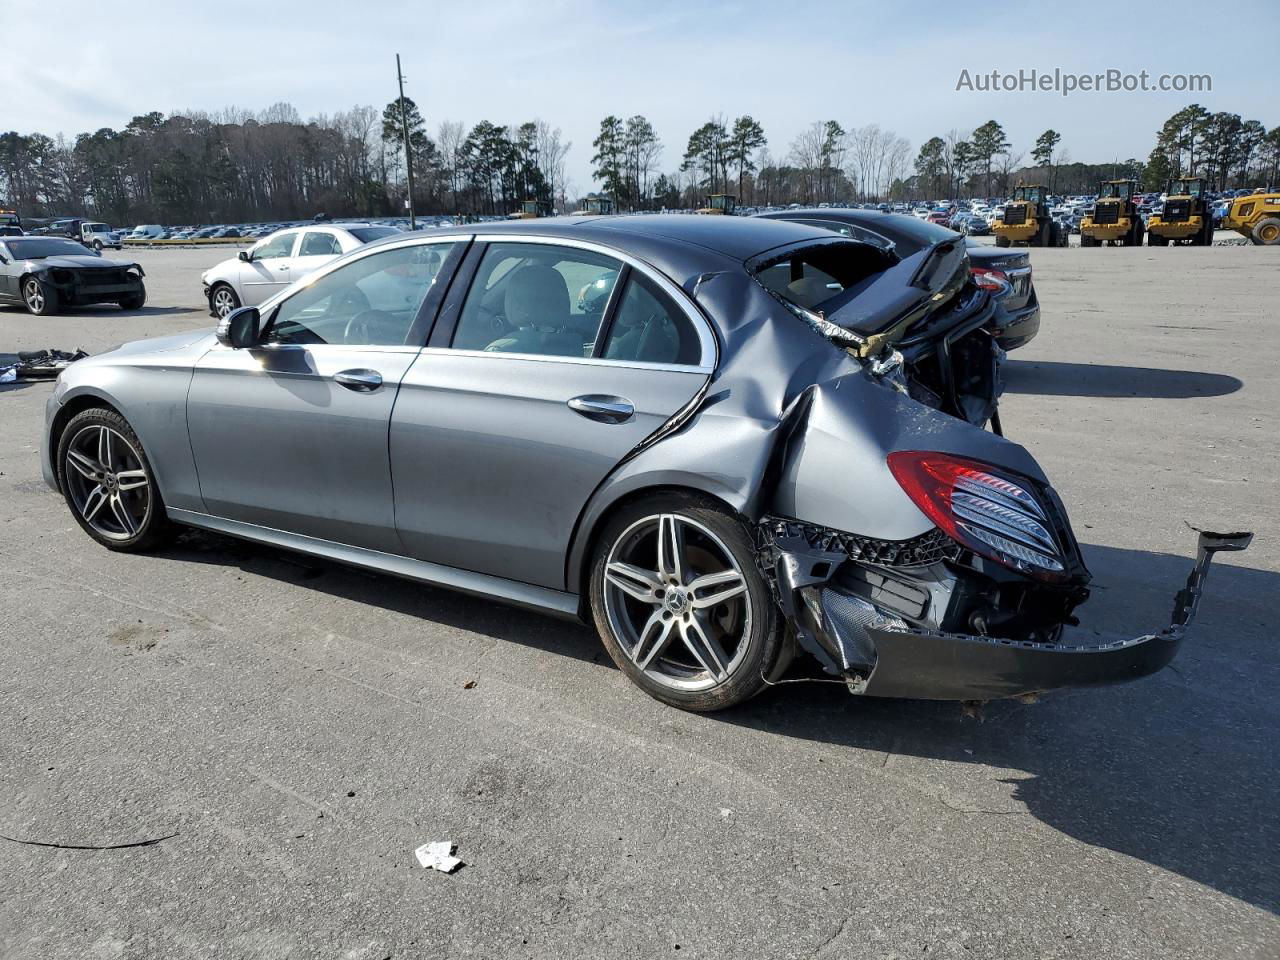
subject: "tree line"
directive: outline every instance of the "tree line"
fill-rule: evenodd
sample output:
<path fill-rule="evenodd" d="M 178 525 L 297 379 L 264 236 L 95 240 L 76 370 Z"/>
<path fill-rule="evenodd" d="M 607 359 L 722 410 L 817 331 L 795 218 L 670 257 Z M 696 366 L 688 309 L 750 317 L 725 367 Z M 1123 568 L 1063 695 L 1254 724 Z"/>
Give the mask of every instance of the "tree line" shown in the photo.
<path fill-rule="evenodd" d="M 408 191 L 404 128 L 414 175 L 414 205 L 419 213 L 506 215 L 523 199 L 540 199 L 563 211 L 575 208 L 581 193 L 565 172 L 570 144 L 552 124 L 538 118 L 514 125 L 444 120 L 431 132 L 416 103 L 403 97 L 380 111 L 366 105 L 305 120 L 284 102 L 257 113 L 237 109 L 140 114 L 120 130 L 104 128 L 69 139 L 41 134 L 0 133 L 0 204 L 29 216 L 86 215 L 118 224 L 137 222 L 200 223 L 300 219 L 324 212 L 334 217 L 403 215 Z M 604 117 L 590 148 L 595 187 L 622 211 L 701 207 L 707 194 L 730 193 L 746 206 L 1006 196 L 1019 181 L 1047 183 L 1057 193 L 1092 193 L 1101 179 L 1138 178 L 1146 189 L 1162 189 L 1171 176 L 1204 175 L 1214 189 L 1271 185 L 1280 179 L 1280 128 L 1192 104 L 1171 116 L 1159 129 L 1149 157 L 1091 165 L 1072 161 L 1059 132 L 1046 129 L 1026 152 L 1016 150 L 997 120 L 927 139 L 914 155 L 909 141 L 875 124 L 847 128 L 835 119 L 813 122 L 774 154 L 762 124 L 752 117 L 711 116 L 690 134 L 681 152 L 668 153 L 653 124 L 644 115 Z"/>

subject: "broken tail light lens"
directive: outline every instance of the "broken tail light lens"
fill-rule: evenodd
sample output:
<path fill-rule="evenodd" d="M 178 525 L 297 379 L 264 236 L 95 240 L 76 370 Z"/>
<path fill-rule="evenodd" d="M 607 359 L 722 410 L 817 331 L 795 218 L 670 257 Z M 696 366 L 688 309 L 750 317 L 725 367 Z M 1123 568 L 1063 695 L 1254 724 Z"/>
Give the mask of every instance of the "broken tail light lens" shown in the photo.
<path fill-rule="evenodd" d="M 1042 502 L 1023 483 L 1007 477 L 985 464 L 937 452 L 901 451 L 889 454 L 887 460 L 890 471 L 908 496 L 942 531 L 968 549 L 1012 569 L 1040 579 L 1057 581 L 1065 577 L 1064 559 Z"/>
<path fill-rule="evenodd" d="M 999 292 L 1010 289 L 1012 285 L 1007 275 L 1003 271 L 979 267 L 972 267 L 970 272 L 974 283 L 981 289 L 993 292 Z"/>

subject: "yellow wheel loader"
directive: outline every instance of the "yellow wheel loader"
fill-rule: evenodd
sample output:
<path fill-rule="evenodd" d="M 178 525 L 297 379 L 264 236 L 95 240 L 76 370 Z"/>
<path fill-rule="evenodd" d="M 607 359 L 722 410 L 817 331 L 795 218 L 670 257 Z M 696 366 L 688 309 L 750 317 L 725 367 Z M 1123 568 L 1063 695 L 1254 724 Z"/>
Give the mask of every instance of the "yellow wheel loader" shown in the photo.
<path fill-rule="evenodd" d="M 511 215 L 510 219 L 532 219 L 546 217 L 551 215 L 551 206 L 549 202 L 533 199 L 522 201 L 517 211 Z"/>
<path fill-rule="evenodd" d="M 736 197 L 728 194 L 711 194 L 706 196 L 706 206 L 695 211 L 697 214 L 712 215 L 734 215 L 736 208 Z"/>
<path fill-rule="evenodd" d="M 572 216 L 602 215 L 611 215 L 613 211 L 613 200 L 609 197 L 589 197 L 584 200 L 581 208 L 573 212 Z"/>
<path fill-rule="evenodd" d="M 1067 233 L 1059 223 L 1053 219 L 1049 212 L 1048 189 L 1043 185 L 1020 185 L 1015 188 L 1013 199 L 1005 205 L 1003 217 L 993 223 L 996 247 L 1008 247 L 1020 243 L 1041 247 L 1066 245 Z"/>
<path fill-rule="evenodd" d="M 1234 199 L 1222 222 L 1222 227 L 1239 233 L 1258 245 L 1280 245 L 1280 193 L 1260 190 L 1255 193 Z"/>
<path fill-rule="evenodd" d="M 1170 179 L 1166 192 L 1166 197 L 1162 213 L 1152 214 L 1147 223 L 1148 246 L 1161 246 L 1184 243 L 1192 245 L 1212 245 L 1214 230 L 1212 212 L 1205 197 L 1207 182 L 1205 178 L 1196 177 Z"/>
<path fill-rule="evenodd" d="M 1104 182 L 1100 185 L 1098 199 L 1092 212 L 1083 219 L 1080 227 L 1081 247 L 1097 247 L 1108 243 L 1123 245 L 1141 245 L 1145 228 L 1134 201 L 1138 186 L 1136 180 L 1113 180 Z"/>

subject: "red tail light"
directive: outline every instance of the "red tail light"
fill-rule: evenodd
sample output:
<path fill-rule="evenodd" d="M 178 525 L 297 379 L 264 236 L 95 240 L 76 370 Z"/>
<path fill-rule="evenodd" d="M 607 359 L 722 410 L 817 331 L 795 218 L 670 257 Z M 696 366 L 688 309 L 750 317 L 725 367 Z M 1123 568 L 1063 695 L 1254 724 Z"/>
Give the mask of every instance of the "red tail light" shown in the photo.
<path fill-rule="evenodd" d="M 943 453 L 919 451 L 900 451 L 889 454 L 887 461 L 890 470 L 906 494 L 943 532 L 973 552 L 1028 575 L 1044 580 L 1060 580 L 1065 574 L 1063 556 L 1045 509 L 1037 497 L 1022 483 L 1001 474 L 992 466 Z"/>
<path fill-rule="evenodd" d="M 982 289 L 995 292 L 1005 290 L 1011 286 L 1008 276 L 1003 271 L 979 267 L 971 267 L 971 275 L 976 285 Z"/>

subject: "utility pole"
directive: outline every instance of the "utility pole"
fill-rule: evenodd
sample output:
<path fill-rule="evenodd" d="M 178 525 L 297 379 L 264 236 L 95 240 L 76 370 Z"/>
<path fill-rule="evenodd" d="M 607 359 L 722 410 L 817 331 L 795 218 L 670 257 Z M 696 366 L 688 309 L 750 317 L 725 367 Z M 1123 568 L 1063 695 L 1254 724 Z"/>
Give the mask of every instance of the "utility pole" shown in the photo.
<path fill-rule="evenodd" d="M 399 95 L 398 107 L 400 112 L 405 155 L 408 195 L 407 201 L 409 210 L 410 230 L 416 232 L 416 222 L 413 197 L 414 193 L 414 187 L 411 146 L 404 99 L 403 76 L 401 69 L 400 54 L 396 55 Z"/>

